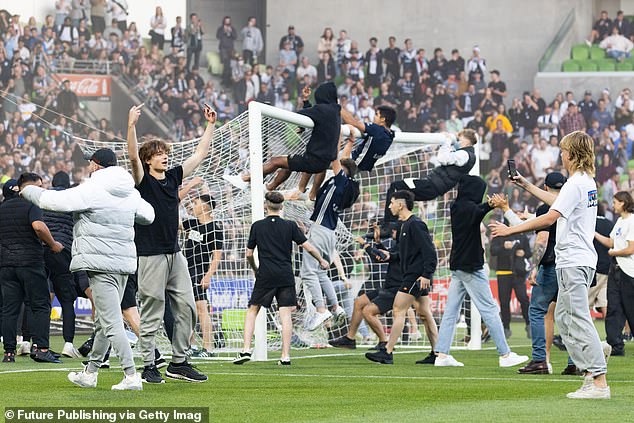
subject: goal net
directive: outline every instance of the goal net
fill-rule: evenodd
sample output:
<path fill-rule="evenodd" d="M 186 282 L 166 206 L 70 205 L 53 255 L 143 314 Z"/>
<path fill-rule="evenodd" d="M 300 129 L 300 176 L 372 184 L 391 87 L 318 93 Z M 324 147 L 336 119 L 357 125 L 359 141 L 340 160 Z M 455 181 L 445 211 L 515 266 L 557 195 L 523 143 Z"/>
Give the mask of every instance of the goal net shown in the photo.
<path fill-rule="evenodd" d="M 254 283 L 254 276 L 244 256 L 251 222 L 263 217 L 263 182 L 269 181 L 273 174 L 262 181 L 261 170 L 262 162 L 273 156 L 302 153 L 311 132 L 312 122 L 304 116 L 252 102 L 247 111 L 216 130 L 212 142 L 210 154 L 183 185 L 192 187 L 183 194 L 180 213 L 182 222 L 180 236 L 184 255 L 207 270 L 214 259 L 214 250 L 220 251 L 217 267 L 207 288 L 199 287 L 206 295 L 208 302 L 199 304 L 207 314 L 199 317 L 193 340 L 194 347 L 212 350 L 216 357 L 231 357 L 242 348 L 245 313 Z M 425 176 L 430 171 L 438 144 L 437 137 L 424 134 L 399 133 L 387 155 L 380 159 L 371 173 L 361 171 L 357 178 L 360 183 L 361 195 L 355 204 L 341 214 L 337 230 L 337 249 L 350 287 L 346 287 L 334 264 L 329 273 L 338 294 L 339 303 L 346 309 L 347 320 L 338 325 L 327 324 L 314 331 L 307 330 L 304 325 L 314 312 L 312 302 L 301 281 L 301 254 L 296 245 L 293 257 L 299 305 L 293 315 L 292 348 L 326 348 L 328 340 L 346 333 L 355 297 L 360 289 L 378 288 L 383 281 L 384 265 L 374 264 L 354 240 L 355 237 L 371 237 L 373 223 L 382 219 L 386 192 L 392 181 Z M 438 265 L 430 298 L 436 323 L 440 323 L 445 304 L 450 275 L 448 267 L 451 238 L 449 206 L 456 194 L 454 189 L 441 198 L 432 201 L 416 203 L 415 213 L 427 223 L 438 251 Z M 280 323 L 276 303 L 270 309 L 261 311 L 256 326 L 255 359 L 264 359 L 267 351 L 281 348 Z M 429 343 L 422 320 L 411 311 L 408 315 L 407 323 L 399 342 L 399 347 L 429 348 Z M 297 222 L 301 228 L 309 229 L 313 205 L 309 200 L 285 201 L 284 216 Z M 77 140 L 87 153 L 103 147 L 113 148 L 123 166 L 130 167 L 125 143 Z M 199 139 L 171 144 L 170 166 L 181 164 L 194 152 Z M 452 347 L 467 347 L 469 311 L 464 308 Z M 245 171 L 251 171 L 252 183 L 245 189 L 236 188 L 225 179 L 227 175 L 236 175 Z M 371 330 L 362 323 L 357 340 L 370 346 L 378 342 Z M 279 190 L 294 190 L 299 184 L 299 174 L 293 174 Z M 473 335 L 479 341 L 470 345 L 479 349 L 480 325 L 478 315 L 472 317 Z M 166 333 L 159 335 L 159 348 L 167 353 L 171 351 Z M 213 210 L 210 217 L 201 205 L 209 195 L 213 200 Z M 391 312 L 381 318 L 388 335 L 391 327 Z M 199 275 L 195 275 L 193 283 L 200 284 Z M 426 139 L 432 143 L 419 142 Z"/>

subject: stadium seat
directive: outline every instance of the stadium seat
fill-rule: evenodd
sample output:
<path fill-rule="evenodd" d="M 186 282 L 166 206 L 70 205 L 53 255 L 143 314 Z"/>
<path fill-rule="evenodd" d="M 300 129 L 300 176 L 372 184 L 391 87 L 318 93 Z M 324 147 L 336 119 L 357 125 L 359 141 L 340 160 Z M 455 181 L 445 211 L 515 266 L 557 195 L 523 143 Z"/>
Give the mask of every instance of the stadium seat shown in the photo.
<path fill-rule="evenodd" d="M 615 71 L 615 61 L 599 60 L 597 61 L 593 61 L 596 63 L 598 71 Z"/>
<path fill-rule="evenodd" d="M 597 65 L 596 63 L 589 61 L 582 61 L 584 62 L 579 62 L 580 70 L 580 71 L 585 72 L 595 72 L 598 70 Z"/>
<path fill-rule="evenodd" d="M 604 59 L 606 56 L 605 50 L 597 46 L 592 46 L 590 49 L 590 59 L 595 60 Z"/>
<path fill-rule="evenodd" d="M 630 62 L 622 62 L 616 64 L 616 71 L 631 71 L 634 69 L 634 65 Z"/>
<path fill-rule="evenodd" d="M 568 60 L 562 63 L 562 71 L 565 72 L 576 72 L 580 71 L 580 68 L 579 63 L 574 60 Z"/>
<path fill-rule="evenodd" d="M 590 54 L 590 49 L 587 45 L 583 44 L 577 44 L 579 45 L 574 45 L 571 49 L 571 58 L 574 60 L 584 60 L 589 58 Z"/>
<path fill-rule="evenodd" d="M 223 71 L 223 64 L 221 63 L 219 53 L 214 51 L 210 51 L 206 53 L 206 57 L 208 62 L 209 72 L 214 75 L 221 75 Z"/>

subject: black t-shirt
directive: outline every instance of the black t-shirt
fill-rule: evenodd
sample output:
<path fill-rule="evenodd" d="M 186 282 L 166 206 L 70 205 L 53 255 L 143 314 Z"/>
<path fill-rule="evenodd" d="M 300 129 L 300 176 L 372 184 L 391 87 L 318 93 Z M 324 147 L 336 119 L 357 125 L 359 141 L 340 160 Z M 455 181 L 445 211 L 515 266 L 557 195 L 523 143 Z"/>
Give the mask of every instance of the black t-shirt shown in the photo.
<path fill-rule="evenodd" d="M 596 269 L 596 273 L 603 274 L 608 274 L 611 263 L 613 259 L 608 255 L 608 248 L 596 240 L 593 241 L 598 258 Z M 609 237 L 614 225 L 613 222 L 603 216 L 597 216 L 595 227 L 595 231 L 604 236 Z"/>
<path fill-rule="evenodd" d="M 188 219 L 183 222 L 183 228 L 185 236 L 183 251 L 188 263 L 188 267 L 191 278 L 194 283 L 199 283 L 207 271 L 212 260 L 214 251 L 222 250 L 224 238 L 221 225 L 217 222 L 201 223 L 196 219 Z"/>
<path fill-rule="evenodd" d="M 543 266 L 555 264 L 555 253 L 554 249 L 556 241 L 556 228 L 557 224 L 556 222 L 548 228 L 549 236 L 548 240 L 547 247 L 541 260 L 539 264 Z M 550 210 L 550 206 L 546 204 L 542 204 L 537 208 L 536 212 L 536 216 L 538 217 L 545 214 Z"/>
<path fill-rule="evenodd" d="M 495 82 L 491 81 L 490 83 L 489 81 L 488 87 L 492 88 L 492 90 L 496 90 L 502 92 L 506 92 L 506 84 L 502 81 Z M 503 103 L 504 98 L 501 95 L 497 94 L 493 94 L 493 98 L 496 103 L 499 104 Z"/>
<path fill-rule="evenodd" d="M 294 221 L 286 220 L 278 216 L 269 216 L 254 223 L 251 228 L 246 248 L 258 250 L 259 266 L 256 276 L 256 282 L 267 287 L 281 287 L 294 285 L 294 278 L 292 266 L 293 248 L 292 242 L 301 245 L 308 240 Z"/>
<path fill-rule="evenodd" d="M 19 267 L 43 265 L 43 247 L 32 226 L 35 221 L 43 221 L 43 212 L 39 207 L 20 197 L 16 197 L 3 201 L 0 207 L 0 267 Z"/>
<path fill-rule="evenodd" d="M 135 225 L 135 241 L 138 256 L 147 256 L 163 254 L 172 254 L 180 251 L 178 240 L 179 206 L 178 190 L 182 182 L 183 174 L 182 166 L 178 166 L 166 171 L 164 180 L 158 180 L 146 171 L 140 184 L 136 186 L 142 198 L 153 206 L 155 213 L 155 219 L 151 225 Z"/>

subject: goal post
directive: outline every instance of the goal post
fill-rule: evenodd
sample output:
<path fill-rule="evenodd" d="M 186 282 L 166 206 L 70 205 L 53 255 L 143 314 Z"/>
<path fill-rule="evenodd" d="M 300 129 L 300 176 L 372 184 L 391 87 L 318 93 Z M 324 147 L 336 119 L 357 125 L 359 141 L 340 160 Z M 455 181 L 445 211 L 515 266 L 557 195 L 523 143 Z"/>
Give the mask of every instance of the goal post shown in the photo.
<path fill-rule="evenodd" d="M 314 125 L 312 120 L 306 116 L 264 104 L 253 101 L 248 104 L 249 142 L 249 159 L 251 183 L 252 223 L 264 217 L 264 194 L 263 183 L 262 166 L 265 159 L 263 148 L 265 137 L 263 133 L 263 118 L 269 118 L 308 129 L 312 129 Z M 395 133 L 393 146 L 426 146 L 441 145 L 446 143 L 446 135 L 438 133 L 415 133 L 399 131 Z M 267 324 L 266 310 L 262 308 L 257 317 L 254 335 L 255 339 L 252 360 L 257 361 L 265 361 L 268 357 Z M 473 301 L 471 303 L 471 338 L 467 345 L 468 349 L 481 349 L 481 340 L 480 315 Z M 476 163 L 469 174 L 479 175 L 479 163 L 478 154 L 476 154 Z M 341 129 L 343 137 L 350 135 L 350 127 L 343 124 Z M 353 128 L 357 138 L 361 136 L 358 130 Z"/>

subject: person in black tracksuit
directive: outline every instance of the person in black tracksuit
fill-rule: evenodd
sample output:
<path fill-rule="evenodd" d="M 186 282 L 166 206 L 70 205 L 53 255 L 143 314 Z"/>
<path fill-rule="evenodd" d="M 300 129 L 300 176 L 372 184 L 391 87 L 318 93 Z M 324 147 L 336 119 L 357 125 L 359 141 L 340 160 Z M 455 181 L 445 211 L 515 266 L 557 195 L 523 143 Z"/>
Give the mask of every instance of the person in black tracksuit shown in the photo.
<path fill-rule="evenodd" d="M 73 358 L 77 358 L 81 355 L 76 351 L 73 345 L 75 330 L 75 317 L 74 302 L 77 297 L 73 275 L 69 269 L 70 265 L 74 223 L 71 213 L 63 213 L 48 211 L 43 211 L 44 223 L 49 227 L 52 236 L 65 247 L 60 253 L 55 253 L 46 247 L 44 251 L 44 258 L 49 280 L 62 309 L 63 325 L 63 336 L 65 344 L 61 354 Z M 52 188 L 60 190 L 70 188 L 70 179 L 67 173 L 60 171 L 55 174 L 52 181 Z"/>
<path fill-rule="evenodd" d="M 520 303 L 522 315 L 526 325 L 529 326 L 528 314 L 529 302 L 526 289 L 526 282 L 527 270 L 524 264 L 526 258 L 531 257 L 531 250 L 529 240 L 525 235 L 521 234 L 507 237 L 498 237 L 493 239 L 490 246 L 491 256 L 497 256 L 498 297 L 500 302 L 501 316 L 505 332 L 507 338 L 511 336 L 510 323 L 511 319 L 510 306 L 511 294 L 513 290 L 516 297 Z"/>
<path fill-rule="evenodd" d="M 414 206 L 414 196 L 411 192 L 402 190 L 395 192 L 391 199 L 390 211 L 402 224 L 398 239 L 398 251 L 393 254 L 387 254 L 386 260 L 391 262 L 399 259 L 402 273 L 402 282 L 393 304 L 393 322 L 390 335 L 386 347 L 374 353 L 366 353 L 366 359 L 383 364 L 393 364 L 392 353 L 395 345 L 403 330 L 407 311 L 413 305 L 417 306 L 419 314 L 423 314 L 422 310 L 427 304 L 424 299 L 429 293 L 431 289 L 431 281 L 437 265 L 437 252 L 426 224 L 411 212 Z"/>
<path fill-rule="evenodd" d="M 413 193 L 416 201 L 428 201 L 443 195 L 452 189 L 458 182 L 461 177 L 468 174 L 476 162 L 475 149 L 474 147 L 477 143 L 477 133 L 469 128 L 457 133 L 459 148 L 454 151 L 449 136 L 446 144 L 440 147 L 436 158 L 439 166 L 433 169 L 426 177 L 419 179 L 410 178 L 392 182 L 387 192 L 384 213 L 384 220 L 390 223 L 397 219 L 389 211 L 390 202 L 393 194 L 402 189 Z"/>

